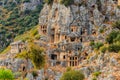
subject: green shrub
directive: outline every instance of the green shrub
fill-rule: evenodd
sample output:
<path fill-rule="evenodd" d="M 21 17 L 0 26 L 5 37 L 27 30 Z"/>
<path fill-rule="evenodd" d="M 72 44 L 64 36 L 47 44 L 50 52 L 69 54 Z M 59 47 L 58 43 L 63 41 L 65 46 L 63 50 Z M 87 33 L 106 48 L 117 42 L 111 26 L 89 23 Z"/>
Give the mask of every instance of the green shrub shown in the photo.
<path fill-rule="evenodd" d="M 90 46 L 94 46 L 95 42 L 93 40 L 90 42 Z"/>
<path fill-rule="evenodd" d="M 40 35 L 39 34 L 35 36 L 35 39 L 38 40 L 40 39 Z"/>
<path fill-rule="evenodd" d="M 14 80 L 14 77 L 12 71 L 7 69 L 0 69 L 0 80 Z"/>
<path fill-rule="evenodd" d="M 13 34 L 9 33 L 5 35 L 9 40 L 12 36 L 12 35 Z"/>
<path fill-rule="evenodd" d="M 103 46 L 100 48 L 101 52 L 105 53 L 107 49 L 107 47 Z"/>
<path fill-rule="evenodd" d="M 118 28 L 120 31 L 120 20 L 116 21 L 113 25 L 113 28 Z"/>
<path fill-rule="evenodd" d="M 37 77 L 38 75 L 37 71 L 32 71 L 32 73 L 33 77 Z"/>
<path fill-rule="evenodd" d="M 79 71 L 71 70 L 66 72 L 65 72 L 61 78 L 60 80 L 84 80 L 84 75 Z"/>
<path fill-rule="evenodd" d="M 92 74 L 96 77 L 97 77 L 102 73 L 98 71 L 99 72 L 95 72 Z"/>
<path fill-rule="evenodd" d="M 3 5 L 5 6 L 3 7 L 9 11 L 11 11 L 17 6 L 15 2 L 7 2 L 7 5 Z"/>
<path fill-rule="evenodd" d="M 18 57 L 18 58 L 23 58 L 26 59 L 28 61 L 29 58 L 32 62 L 34 66 L 36 69 L 41 69 L 42 67 L 44 67 L 45 64 L 45 55 L 43 54 L 44 53 L 44 49 L 38 46 L 38 45 L 33 44 L 29 41 L 29 45 L 28 45 L 29 47 L 28 47 L 28 50 L 25 50 L 21 52 L 21 53 L 16 55 L 16 57 Z M 29 51 L 28 51 L 29 50 Z"/>
<path fill-rule="evenodd" d="M 17 3 L 20 3 L 22 1 L 20 0 L 16 0 Z"/>
<path fill-rule="evenodd" d="M 103 46 L 103 43 L 99 42 L 98 42 L 94 44 L 94 48 L 98 50 L 99 48 Z"/>
<path fill-rule="evenodd" d="M 118 5 L 117 8 L 120 9 L 120 5 Z"/>
<path fill-rule="evenodd" d="M 68 71 L 72 70 L 71 67 L 67 67 L 66 71 Z"/>
<path fill-rule="evenodd" d="M 107 36 L 106 41 L 107 42 L 110 44 L 112 44 L 114 42 L 114 38 L 115 40 L 117 36 L 120 35 L 120 32 L 118 31 L 113 31 Z"/>
<path fill-rule="evenodd" d="M 114 42 L 120 41 L 120 32 L 114 40 Z"/>
<path fill-rule="evenodd" d="M 98 32 L 103 33 L 104 31 L 104 29 L 100 29 L 100 31 Z"/>
<path fill-rule="evenodd" d="M 36 28 L 34 31 L 33 29 L 32 36 L 34 36 L 38 34 L 38 30 Z"/>
<path fill-rule="evenodd" d="M 118 53 L 120 50 L 120 42 L 115 42 L 117 43 L 111 44 L 110 45 L 108 48 L 108 49 L 110 52 L 114 52 Z"/>
<path fill-rule="evenodd" d="M 24 0 L 21 2 L 25 3 L 26 2 L 30 2 L 30 0 Z"/>
<path fill-rule="evenodd" d="M 65 5 L 66 6 L 72 5 L 71 4 L 75 1 L 73 0 L 60 0 L 60 3 Z"/>
<path fill-rule="evenodd" d="M 91 80 L 97 80 L 95 77 Z"/>
<path fill-rule="evenodd" d="M 52 4 L 53 2 L 53 0 L 44 0 L 44 2 L 48 4 Z"/>

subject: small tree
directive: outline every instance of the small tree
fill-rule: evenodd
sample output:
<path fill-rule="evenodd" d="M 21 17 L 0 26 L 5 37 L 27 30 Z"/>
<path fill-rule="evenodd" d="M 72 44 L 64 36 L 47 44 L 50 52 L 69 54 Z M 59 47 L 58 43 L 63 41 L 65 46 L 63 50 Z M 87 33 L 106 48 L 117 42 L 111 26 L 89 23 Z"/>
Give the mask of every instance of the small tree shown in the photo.
<path fill-rule="evenodd" d="M 27 49 L 21 53 L 17 55 L 17 57 L 26 59 L 27 60 L 27 64 L 28 62 L 29 58 L 32 62 L 35 68 L 39 69 L 45 65 L 45 55 L 43 54 L 44 50 L 45 49 L 41 48 L 38 46 L 34 44 L 29 44 Z"/>
<path fill-rule="evenodd" d="M 110 44 L 112 44 L 114 42 L 114 38 L 115 40 L 118 35 L 119 35 L 119 31 L 113 31 L 107 36 L 106 41 Z"/>
<path fill-rule="evenodd" d="M 120 20 L 116 21 L 113 25 L 113 28 L 118 28 L 120 31 Z"/>
<path fill-rule="evenodd" d="M 34 67 L 36 67 L 38 69 L 42 68 L 45 64 L 45 56 L 43 52 L 44 52 L 44 49 L 39 47 L 40 46 L 32 46 L 30 51 L 31 57 L 30 58 L 34 65 Z"/>
<path fill-rule="evenodd" d="M 14 80 L 14 77 L 12 71 L 7 69 L 0 69 L 0 80 Z"/>
<path fill-rule="evenodd" d="M 66 72 L 65 72 L 61 78 L 60 80 L 84 80 L 84 75 L 79 71 L 71 70 Z"/>

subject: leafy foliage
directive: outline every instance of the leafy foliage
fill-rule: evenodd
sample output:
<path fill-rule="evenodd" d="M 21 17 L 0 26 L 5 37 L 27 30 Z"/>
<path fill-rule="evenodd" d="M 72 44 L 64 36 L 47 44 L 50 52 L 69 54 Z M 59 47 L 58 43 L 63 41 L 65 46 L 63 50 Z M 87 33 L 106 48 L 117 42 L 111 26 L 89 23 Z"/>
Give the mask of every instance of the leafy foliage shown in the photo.
<path fill-rule="evenodd" d="M 26 31 L 30 30 L 32 27 L 37 25 L 39 21 L 38 22 L 39 14 L 43 6 L 42 4 L 41 6 L 41 4 L 37 6 L 35 10 L 28 10 L 22 11 L 20 10 L 21 6 L 21 4 L 25 3 L 23 2 L 28 2 L 31 0 L 16 0 L 17 3 L 16 3 L 12 0 L 4 0 L 4 6 L 0 5 L 1 9 L 0 7 L 0 35 L 4 36 L 5 37 L 0 37 L 0 41 L 4 41 L 4 44 L 0 44 L 0 48 L 0 52 L 1 51 L 7 46 L 8 46 L 11 41 L 13 41 L 13 37 L 14 38 L 19 35 L 24 33 Z M 2 3 L 3 0 L 1 0 Z M 3 46 L 1 46 L 1 45 L 5 45 Z"/>
<path fill-rule="evenodd" d="M 120 33 L 119 31 L 112 31 L 108 36 L 106 39 L 106 41 L 110 44 L 111 44 L 115 41 L 113 40 L 117 40 L 116 39 L 118 35 L 119 37 Z"/>
<path fill-rule="evenodd" d="M 40 35 L 39 34 L 35 36 L 35 39 L 38 40 L 40 39 Z"/>
<path fill-rule="evenodd" d="M 19 55 L 18 53 L 16 57 L 23 58 L 27 59 L 26 60 L 30 59 L 34 65 L 34 67 L 38 69 L 42 68 L 45 64 L 45 55 L 43 54 L 44 50 L 45 49 L 41 48 L 38 46 L 34 44 L 32 44 L 30 43 L 27 49 L 21 53 Z"/>
<path fill-rule="evenodd" d="M 33 70 L 35 71 L 32 71 L 32 75 L 35 77 L 39 75 L 38 74 L 37 71 Z"/>
<path fill-rule="evenodd" d="M 100 48 L 101 52 L 105 53 L 107 49 L 107 47 L 103 46 Z"/>
<path fill-rule="evenodd" d="M 97 42 L 96 44 L 95 42 L 94 48 L 98 50 L 99 48 L 103 46 L 103 43 L 99 42 Z"/>
<path fill-rule="evenodd" d="M 92 74 L 96 77 L 97 77 L 102 73 L 98 71 L 99 72 L 95 72 Z"/>
<path fill-rule="evenodd" d="M 98 50 L 99 48 L 103 46 L 103 43 L 99 42 L 96 42 L 96 43 L 93 41 L 91 41 L 90 44 L 91 47 Z"/>
<path fill-rule="evenodd" d="M 66 6 L 72 5 L 71 4 L 75 1 L 73 0 L 60 0 L 60 3 L 65 5 Z"/>
<path fill-rule="evenodd" d="M 84 80 L 84 75 L 79 71 L 71 70 L 66 72 L 65 72 L 61 78 L 60 80 Z"/>
<path fill-rule="evenodd" d="M 24 0 L 21 2 L 25 3 L 26 2 L 30 2 L 30 0 Z"/>
<path fill-rule="evenodd" d="M 90 44 L 90 46 L 94 46 L 95 42 L 93 41 L 91 41 Z"/>
<path fill-rule="evenodd" d="M 118 53 L 120 50 L 120 42 L 115 42 L 117 43 L 110 44 L 110 47 L 109 45 L 108 49 L 110 52 L 114 52 Z"/>
<path fill-rule="evenodd" d="M 39 46 L 32 46 L 31 49 L 30 54 L 31 52 L 31 59 L 34 65 L 37 69 L 39 69 L 43 67 L 44 67 L 45 63 L 45 56 L 43 52 L 44 52 L 44 49 L 43 48 L 39 48 Z"/>
<path fill-rule="evenodd" d="M 0 69 L 0 80 L 14 80 L 14 77 L 12 71 L 7 69 Z"/>
<path fill-rule="evenodd" d="M 48 4 L 52 4 L 53 2 L 53 0 L 44 0 L 44 2 Z"/>
<path fill-rule="evenodd" d="M 108 36 L 106 40 L 109 44 L 108 50 L 111 52 L 116 52 L 117 54 L 120 50 L 120 32 L 118 31 L 112 31 Z"/>
<path fill-rule="evenodd" d="M 116 21 L 113 25 L 113 28 L 118 28 L 120 31 L 120 20 Z"/>
<path fill-rule="evenodd" d="M 72 70 L 71 67 L 67 67 L 67 70 L 65 71 L 69 71 Z"/>

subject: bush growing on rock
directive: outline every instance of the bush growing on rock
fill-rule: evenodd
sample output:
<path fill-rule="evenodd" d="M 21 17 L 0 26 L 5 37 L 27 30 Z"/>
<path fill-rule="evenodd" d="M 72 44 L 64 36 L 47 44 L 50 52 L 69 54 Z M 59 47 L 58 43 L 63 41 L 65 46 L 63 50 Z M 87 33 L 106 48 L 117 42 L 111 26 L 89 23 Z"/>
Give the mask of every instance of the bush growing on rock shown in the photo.
<path fill-rule="evenodd" d="M 109 45 L 108 49 L 110 52 L 114 52 L 118 53 L 120 50 L 120 42 L 116 42 L 118 43 L 110 44 L 110 47 Z"/>
<path fill-rule="evenodd" d="M 67 70 L 65 71 L 70 71 L 71 69 L 71 67 L 67 67 Z"/>
<path fill-rule="evenodd" d="M 7 69 L 0 69 L 0 80 L 14 80 L 14 77 L 12 71 Z"/>
<path fill-rule="evenodd" d="M 31 60 L 35 68 L 39 69 L 43 67 L 44 67 L 45 63 L 45 55 L 43 54 L 44 50 L 44 49 L 34 44 L 29 44 L 29 45 L 26 51 L 25 49 L 22 53 L 16 55 L 18 56 L 15 57 L 22 58 L 23 58 L 27 60 L 28 62 L 30 58 L 30 60 Z"/>
<path fill-rule="evenodd" d="M 108 51 L 110 52 L 114 52 L 118 53 L 120 50 L 120 32 L 118 31 L 112 31 L 108 36 L 106 39 L 106 40 L 109 44 Z"/>
<path fill-rule="evenodd" d="M 112 31 L 108 36 L 106 39 L 106 43 L 107 42 L 110 44 L 112 44 L 117 37 L 119 34 L 120 36 L 120 32 L 118 31 Z"/>
<path fill-rule="evenodd" d="M 79 71 L 71 70 L 66 72 L 65 72 L 61 78 L 60 80 L 84 80 L 84 75 Z"/>
<path fill-rule="evenodd" d="M 39 34 L 35 36 L 35 39 L 38 40 L 40 39 L 40 35 Z"/>
<path fill-rule="evenodd" d="M 95 42 L 93 41 L 91 41 L 90 44 L 90 46 L 94 46 Z"/>
<path fill-rule="evenodd" d="M 120 31 L 120 20 L 116 21 L 113 25 L 113 28 L 118 28 Z"/>
<path fill-rule="evenodd" d="M 32 73 L 33 77 L 37 77 L 38 75 L 37 71 L 32 71 Z"/>
<path fill-rule="evenodd" d="M 23 0 L 23 3 L 28 2 L 30 2 L 30 0 Z"/>
<path fill-rule="evenodd" d="M 108 48 L 104 46 L 103 45 L 100 49 L 102 53 L 105 53 L 107 49 Z"/>
<path fill-rule="evenodd" d="M 120 9 L 120 5 L 118 5 L 117 8 Z"/>
<path fill-rule="evenodd" d="M 71 4 L 75 1 L 73 0 L 60 0 L 60 3 L 65 5 L 66 6 L 72 5 Z"/>
<path fill-rule="evenodd" d="M 97 42 L 96 44 L 95 42 L 94 48 L 98 50 L 99 48 L 103 46 L 103 43 L 99 42 Z"/>
<path fill-rule="evenodd" d="M 103 46 L 103 43 L 99 42 L 97 42 L 91 41 L 90 44 L 91 47 L 98 50 L 99 48 Z"/>
<path fill-rule="evenodd" d="M 102 73 L 98 71 L 99 72 L 95 72 L 92 74 L 96 77 L 97 77 Z"/>
<path fill-rule="evenodd" d="M 44 2 L 48 4 L 52 4 L 53 2 L 53 0 L 44 0 Z"/>

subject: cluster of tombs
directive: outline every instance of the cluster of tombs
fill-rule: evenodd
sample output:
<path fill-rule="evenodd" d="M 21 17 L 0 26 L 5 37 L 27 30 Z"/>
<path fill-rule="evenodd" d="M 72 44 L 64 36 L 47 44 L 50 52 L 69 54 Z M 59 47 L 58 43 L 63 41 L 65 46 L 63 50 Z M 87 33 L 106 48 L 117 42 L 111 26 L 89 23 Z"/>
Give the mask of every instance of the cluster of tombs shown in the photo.
<path fill-rule="evenodd" d="M 41 34 L 41 38 L 40 41 L 34 42 L 37 44 L 42 44 L 39 46 L 41 46 L 45 47 L 46 49 L 46 53 L 48 57 L 48 64 L 49 62 L 50 66 L 61 65 L 66 67 L 67 66 L 77 66 L 79 65 L 80 57 L 80 52 L 82 48 L 82 46 L 81 42 L 84 42 L 85 39 L 83 38 L 88 34 L 86 29 L 80 29 L 82 30 L 77 29 L 80 27 L 75 26 L 71 26 L 70 29 L 70 33 L 63 31 L 65 32 L 63 32 L 57 29 L 60 29 L 56 27 L 49 29 L 52 30 L 48 32 L 47 27 L 47 26 L 43 25 L 45 26 L 40 26 L 39 33 Z M 21 41 L 16 41 L 18 42 L 14 42 L 10 44 L 11 46 L 11 53 L 18 53 L 22 52 L 25 48 L 27 44 L 26 43 Z M 45 44 L 43 43 L 47 43 Z M 42 45 L 44 44 L 44 46 Z"/>
<path fill-rule="evenodd" d="M 65 27 L 54 26 L 53 28 L 53 26 L 48 28 L 47 25 L 40 25 L 39 30 L 40 35 L 41 33 L 40 46 L 43 46 L 44 43 L 46 43 L 46 45 L 44 45 L 44 47 L 48 48 L 46 49 L 46 53 L 48 56 L 48 62 L 50 66 L 53 66 L 60 65 L 64 67 L 69 66 L 78 66 L 80 61 L 82 61 L 80 60 L 85 58 L 87 58 L 80 55 L 82 54 L 80 53 L 82 49 L 82 42 L 85 42 L 86 40 L 85 38 L 90 34 L 89 29 L 84 27 L 82 28 L 78 27 L 80 26 L 75 26 L 73 25 L 69 27 L 65 30 L 62 29 Z M 86 55 L 88 54 L 86 53 L 85 53 Z"/>
<path fill-rule="evenodd" d="M 20 40 L 21 41 L 17 41 L 10 44 L 11 48 L 11 51 L 9 52 L 14 53 L 19 53 L 23 51 L 26 47 L 26 43 Z"/>
<path fill-rule="evenodd" d="M 50 66 L 55 66 L 57 65 L 66 66 L 64 67 L 69 66 L 78 66 L 81 60 L 86 58 L 87 57 L 81 56 L 81 52 L 81 51 L 83 46 L 82 47 L 82 43 L 86 42 L 87 40 L 88 42 L 89 36 L 89 35 L 93 34 L 92 35 L 96 34 L 96 30 L 95 29 L 91 29 L 88 27 L 82 27 L 75 25 L 70 25 L 69 27 L 65 27 L 61 26 L 63 27 L 56 25 L 47 27 L 49 26 L 47 25 L 40 25 L 39 29 L 39 33 L 41 36 L 40 40 L 35 42 L 37 44 L 46 48 L 46 53 L 48 57 L 48 62 Z M 21 42 L 23 41 L 19 41 L 17 42 L 11 43 L 11 53 L 19 53 L 25 48 L 26 44 L 26 43 Z M 84 55 L 86 56 L 89 55 L 85 52 L 83 50 L 82 52 L 84 52 Z M 118 4 L 120 4 L 120 0 L 118 0 Z M 115 0 L 113 0 L 115 1 L 117 0 Z"/>

